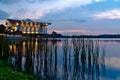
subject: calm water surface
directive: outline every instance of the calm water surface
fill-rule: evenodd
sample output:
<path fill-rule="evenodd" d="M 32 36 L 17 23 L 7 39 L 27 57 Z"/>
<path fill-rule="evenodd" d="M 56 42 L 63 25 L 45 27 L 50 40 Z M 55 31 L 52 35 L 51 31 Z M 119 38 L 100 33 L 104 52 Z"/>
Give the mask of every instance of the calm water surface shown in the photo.
<path fill-rule="evenodd" d="M 74 39 L 63 39 L 59 40 L 53 39 L 43 39 L 37 38 L 35 39 L 29 39 L 21 41 L 15 41 L 13 40 L 9 41 L 5 39 L 0 42 L 0 59 L 4 60 L 5 61 L 14 68 L 16 68 L 26 72 L 34 74 L 39 76 L 44 80 L 120 80 L 120 40 L 118 39 Z"/>

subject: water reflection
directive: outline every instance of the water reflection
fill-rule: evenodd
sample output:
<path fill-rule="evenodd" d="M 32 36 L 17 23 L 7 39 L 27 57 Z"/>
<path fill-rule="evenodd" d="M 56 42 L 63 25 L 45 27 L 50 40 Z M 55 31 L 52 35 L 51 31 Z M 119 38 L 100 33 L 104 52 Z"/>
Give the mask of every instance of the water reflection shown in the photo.
<path fill-rule="evenodd" d="M 7 39 L 3 38 L 0 38 L 0 59 L 7 61 L 7 60 L 9 57 L 9 46 L 8 48 L 9 43 Z"/>
<path fill-rule="evenodd" d="M 63 39 L 62 41 L 58 41 L 54 39 L 52 40 L 46 39 L 42 39 L 38 38 L 36 39 L 30 39 L 23 41 L 19 43 L 9 44 L 9 43 L 4 45 L 2 42 L 0 45 L 0 58 L 7 61 L 13 68 L 16 68 L 39 76 L 43 79 L 48 80 L 100 80 L 101 74 L 105 73 L 105 52 L 106 54 L 105 48 L 100 47 L 99 44 L 100 44 L 99 40 L 95 40 L 77 39 Z"/>

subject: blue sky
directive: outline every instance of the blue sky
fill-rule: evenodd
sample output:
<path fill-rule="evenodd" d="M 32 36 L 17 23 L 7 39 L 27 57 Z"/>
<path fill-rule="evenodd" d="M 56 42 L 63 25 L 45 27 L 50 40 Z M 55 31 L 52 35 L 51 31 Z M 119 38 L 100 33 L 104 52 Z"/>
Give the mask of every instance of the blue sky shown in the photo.
<path fill-rule="evenodd" d="M 70 34 L 119 34 L 120 30 L 120 0 L 0 0 L 0 24 L 2 23 L 4 24 L 6 19 L 8 18 L 15 19 L 24 19 L 29 18 L 36 21 L 41 21 L 50 22 L 53 24 L 50 26 L 48 26 L 48 32 L 52 32 L 53 30 L 63 34 L 69 35 Z"/>

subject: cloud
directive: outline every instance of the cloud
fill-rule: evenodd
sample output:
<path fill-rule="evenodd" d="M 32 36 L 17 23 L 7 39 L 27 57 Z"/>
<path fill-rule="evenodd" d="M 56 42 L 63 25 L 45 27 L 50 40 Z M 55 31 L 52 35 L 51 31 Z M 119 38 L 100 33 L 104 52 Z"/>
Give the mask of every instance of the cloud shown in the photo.
<path fill-rule="evenodd" d="M 85 23 L 89 20 L 85 19 L 48 19 L 48 21 L 59 22 L 76 22 L 81 23 Z M 38 21 L 38 20 L 37 19 L 37 21 Z"/>
<path fill-rule="evenodd" d="M 94 0 L 97 2 L 101 2 L 105 0 L 103 0 Z"/>
<path fill-rule="evenodd" d="M 51 12 L 63 11 L 68 8 L 70 8 L 78 6 L 86 5 L 91 3 L 93 1 L 91 0 L 85 0 L 87 1 L 81 0 L 49 0 L 51 1 L 47 1 L 42 3 L 35 3 L 33 4 L 28 8 L 30 13 L 33 13 L 33 10 L 30 9 L 34 9 L 35 10 L 34 13 L 35 16 L 34 17 L 38 18 L 39 16 L 39 18 L 45 15 L 46 14 L 53 13 Z"/>
<path fill-rule="evenodd" d="M 7 4 L 12 4 L 17 3 L 22 0 L 0 0 L 0 3 Z"/>
<path fill-rule="evenodd" d="M 52 1 L 54 0 L 25 0 L 29 3 L 33 3 L 40 2 Z"/>
<path fill-rule="evenodd" d="M 86 30 L 52 30 L 58 33 L 85 33 L 90 32 Z M 48 31 L 51 33 L 53 31 Z"/>
<path fill-rule="evenodd" d="M 94 15 L 95 18 L 102 19 L 120 19 L 120 9 L 112 9 L 114 10 L 110 10 L 102 12 L 95 14 Z"/>
<path fill-rule="evenodd" d="M 12 18 L 16 17 L 17 18 L 23 18 L 21 19 L 25 18 L 38 19 L 46 15 L 46 14 L 53 13 L 66 10 L 66 9 L 71 8 L 79 7 L 91 4 L 95 2 L 99 2 L 102 0 L 1 0 L 2 5 L 1 3 L 0 6 L 1 8 L 2 6 L 1 10 L 4 10 L 10 13 L 11 17 Z M 7 7 L 3 4 L 13 4 L 11 5 L 7 5 Z M 15 3 L 17 4 L 14 4 Z M 22 11 L 23 10 L 25 11 Z"/>
<path fill-rule="evenodd" d="M 7 12 L 0 10 L 0 20 L 4 20 L 8 18 L 9 16 L 9 14 Z"/>
<path fill-rule="evenodd" d="M 5 24 L 5 20 L 0 20 L 0 24 Z"/>
<path fill-rule="evenodd" d="M 113 0 L 116 2 L 120 1 L 120 0 Z"/>

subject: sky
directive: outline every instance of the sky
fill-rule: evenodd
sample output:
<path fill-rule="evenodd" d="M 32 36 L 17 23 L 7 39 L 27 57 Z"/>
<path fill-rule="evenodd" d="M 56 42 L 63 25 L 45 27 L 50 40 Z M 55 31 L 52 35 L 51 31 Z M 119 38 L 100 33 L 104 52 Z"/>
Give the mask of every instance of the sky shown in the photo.
<path fill-rule="evenodd" d="M 10 19 L 31 19 L 35 21 L 48 22 L 53 23 L 49 26 L 48 27 L 48 33 L 50 33 L 53 31 L 55 31 L 62 34 L 69 35 L 76 35 L 87 34 L 87 35 L 91 34 L 95 35 L 102 34 L 119 34 L 120 32 L 120 0 L 0 0 L 0 24 L 5 24 L 5 20 L 9 18 Z"/>

